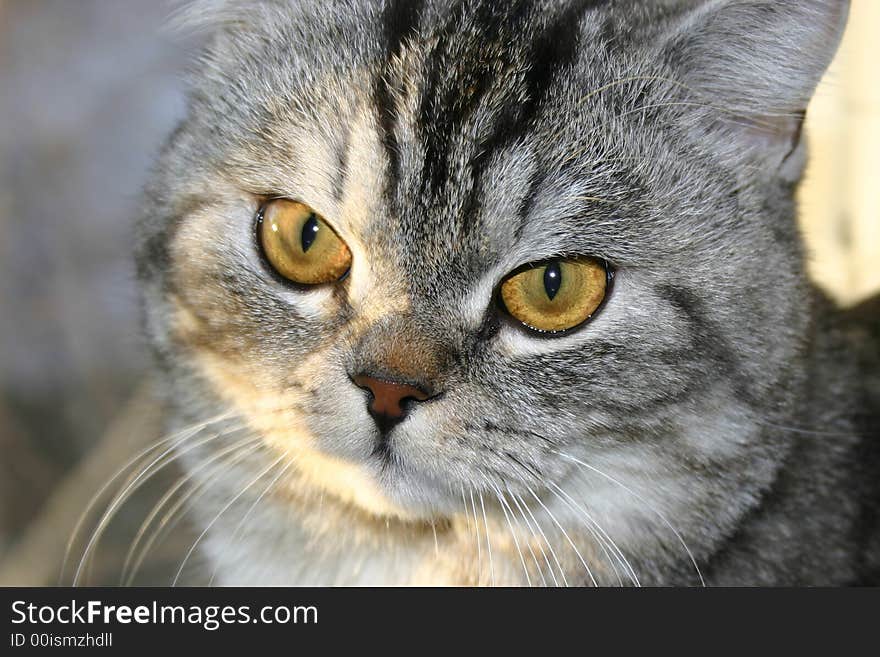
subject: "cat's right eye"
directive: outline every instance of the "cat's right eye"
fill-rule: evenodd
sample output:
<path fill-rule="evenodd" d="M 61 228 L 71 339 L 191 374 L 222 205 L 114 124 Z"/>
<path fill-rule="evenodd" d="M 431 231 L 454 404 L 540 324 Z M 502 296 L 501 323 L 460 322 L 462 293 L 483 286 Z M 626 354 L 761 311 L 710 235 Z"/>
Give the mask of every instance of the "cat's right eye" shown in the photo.
<path fill-rule="evenodd" d="M 270 265 L 283 277 L 298 284 L 315 285 L 330 283 L 340 280 L 350 269 L 352 258 L 349 248 L 325 221 L 306 204 L 286 199 L 280 199 L 269 202 L 262 208 L 257 232 L 261 248 Z"/>

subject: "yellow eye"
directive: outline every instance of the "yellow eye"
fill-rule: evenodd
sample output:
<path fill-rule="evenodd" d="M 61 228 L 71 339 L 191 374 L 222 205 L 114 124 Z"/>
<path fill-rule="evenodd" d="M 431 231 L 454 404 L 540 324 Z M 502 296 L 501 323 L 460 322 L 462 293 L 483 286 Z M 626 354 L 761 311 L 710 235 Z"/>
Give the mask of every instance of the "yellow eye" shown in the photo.
<path fill-rule="evenodd" d="M 506 309 L 514 317 L 530 328 L 544 332 L 558 332 L 573 328 L 587 320 L 600 306 L 605 296 L 608 278 L 608 273 L 604 263 L 593 259 L 581 258 L 577 259 L 557 259 L 521 271 L 510 276 L 501 285 L 501 298 Z"/>
<path fill-rule="evenodd" d="M 262 220 L 258 227 L 258 235 L 264 254 L 272 266 L 281 276 L 300 284 L 315 285 L 337 281 L 350 269 L 352 257 L 349 248 L 319 215 L 305 204 L 284 199 L 271 202 L 264 207 Z"/>

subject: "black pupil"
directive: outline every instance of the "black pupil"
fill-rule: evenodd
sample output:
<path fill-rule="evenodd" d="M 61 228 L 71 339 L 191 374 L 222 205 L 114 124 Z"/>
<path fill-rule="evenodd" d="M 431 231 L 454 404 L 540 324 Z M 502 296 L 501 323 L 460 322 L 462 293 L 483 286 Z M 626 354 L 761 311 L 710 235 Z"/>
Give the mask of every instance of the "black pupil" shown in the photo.
<path fill-rule="evenodd" d="M 558 261 L 553 261 L 545 267 L 543 279 L 545 290 L 548 298 L 552 301 L 561 287 L 562 281 L 561 267 Z"/>
<path fill-rule="evenodd" d="M 319 223 L 314 213 L 313 212 L 303 226 L 301 236 L 301 241 L 303 252 L 307 252 L 316 240 L 319 229 Z"/>

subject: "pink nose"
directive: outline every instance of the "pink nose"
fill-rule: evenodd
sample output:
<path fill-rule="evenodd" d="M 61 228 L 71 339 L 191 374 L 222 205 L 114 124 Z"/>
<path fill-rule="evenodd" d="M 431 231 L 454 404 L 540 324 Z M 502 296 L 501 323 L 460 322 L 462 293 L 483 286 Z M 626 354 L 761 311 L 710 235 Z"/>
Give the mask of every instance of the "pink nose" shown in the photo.
<path fill-rule="evenodd" d="M 431 396 L 419 387 L 408 384 L 378 379 L 369 375 L 360 374 L 351 378 L 357 386 L 371 391 L 372 397 L 370 402 L 369 409 L 373 414 L 395 419 L 399 419 L 403 417 L 405 411 L 401 403 L 406 399 L 414 399 L 420 401 L 426 400 Z"/>

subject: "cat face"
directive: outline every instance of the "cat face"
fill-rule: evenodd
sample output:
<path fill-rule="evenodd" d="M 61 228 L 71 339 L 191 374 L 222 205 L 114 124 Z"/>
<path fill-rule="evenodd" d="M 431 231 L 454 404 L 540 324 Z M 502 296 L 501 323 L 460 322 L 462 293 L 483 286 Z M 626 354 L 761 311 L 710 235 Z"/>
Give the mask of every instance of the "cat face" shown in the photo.
<path fill-rule="evenodd" d="M 577 537 L 589 537 L 584 512 L 622 547 L 680 552 L 681 532 L 696 555 L 710 550 L 773 475 L 786 448 L 766 427 L 790 411 L 805 374 L 798 365 L 809 311 L 793 214 L 792 183 L 799 173 L 798 117 L 831 54 L 846 10 L 843 2 L 812 2 L 788 9 L 757 1 L 708 3 L 681 11 L 591 2 L 439 3 L 268 3 L 238 16 L 230 7 L 194 81 L 188 118 L 168 144 L 152 187 L 139 255 L 151 334 L 163 361 L 191 404 L 232 409 L 278 453 L 289 454 L 300 483 L 374 515 L 416 522 L 454 516 L 469 508 L 476 494 L 489 502 L 489 516 L 542 508 Z M 780 60 L 785 25 L 816 52 L 798 61 Z M 742 32 L 742 16 L 766 28 Z"/>

